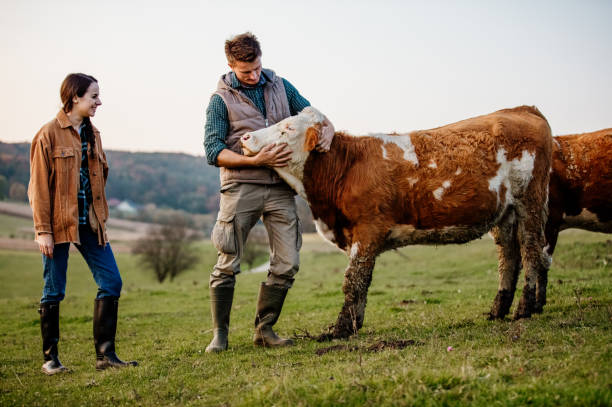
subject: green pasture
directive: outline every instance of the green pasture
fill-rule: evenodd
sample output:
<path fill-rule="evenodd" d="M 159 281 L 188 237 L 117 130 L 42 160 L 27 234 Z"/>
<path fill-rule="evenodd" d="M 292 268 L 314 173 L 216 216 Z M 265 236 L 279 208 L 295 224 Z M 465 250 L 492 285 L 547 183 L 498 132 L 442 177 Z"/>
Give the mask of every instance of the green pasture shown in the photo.
<path fill-rule="evenodd" d="M 42 285 L 41 259 L 38 253 L 0 250 L 0 406 L 47 406 L 98 405 L 189 406 L 193 405 L 254 406 L 421 405 L 612 406 L 612 240 L 611 236 L 570 230 L 562 234 L 550 275 L 549 300 L 544 313 L 529 320 L 487 321 L 486 316 L 497 289 L 496 250 L 489 237 L 462 246 L 409 247 L 382 255 L 377 261 L 362 330 L 353 339 L 319 343 L 309 338 L 323 332 L 335 319 L 343 301 L 341 288 L 346 260 L 344 253 L 318 251 L 312 243 L 302 251 L 302 266 L 276 328 L 280 334 L 296 336 L 296 346 L 283 349 L 255 348 L 251 342 L 258 284 L 266 275 L 245 273 L 239 276 L 231 323 L 229 352 L 208 355 L 203 351 L 212 336 L 207 281 L 216 254 L 208 242 L 200 243 L 202 257 L 197 267 L 176 278 L 174 282 L 159 284 L 129 253 L 116 255 L 125 285 L 120 303 L 117 351 L 121 358 L 139 360 L 139 368 L 95 372 L 92 333 L 92 310 L 96 287 L 79 253 L 73 252 L 69 265 L 67 295 L 61 306 L 60 358 L 72 373 L 48 377 L 40 372 L 42 362 L 39 320 L 36 311 Z"/>
<path fill-rule="evenodd" d="M 22 238 L 33 239 L 34 236 L 32 224 L 32 220 L 28 218 L 22 218 L 0 213 L 0 237 L 15 238 Z"/>

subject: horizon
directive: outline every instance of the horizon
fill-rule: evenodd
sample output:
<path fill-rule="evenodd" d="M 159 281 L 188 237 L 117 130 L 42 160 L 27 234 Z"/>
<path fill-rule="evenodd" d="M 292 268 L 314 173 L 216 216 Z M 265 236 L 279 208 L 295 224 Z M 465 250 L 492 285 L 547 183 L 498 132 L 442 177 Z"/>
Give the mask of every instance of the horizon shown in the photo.
<path fill-rule="evenodd" d="M 354 134 L 406 132 L 437 127 L 502 109 L 525 104 L 537 106 L 549 121 L 554 135 L 581 133 L 612 127 L 609 96 L 612 92 L 612 47 L 608 44 L 612 34 L 612 2 L 597 0 L 583 3 L 568 1 L 517 1 L 510 4 L 478 0 L 465 4 L 450 1 L 406 2 L 391 0 L 375 4 L 360 0 L 351 3 L 314 1 L 308 4 L 274 1 L 254 4 L 241 0 L 222 5 L 211 1 L 134 1 L 127 4 L 114 0 L 101 4 L 85 4 L 72 0 L 54 2 L 7 0 L 0 7 L 0 45 L 5 62 L 0 68 L 0 86 L 4 91 L 0 101 L 0 140 L 11 143 L 30 142 L 40 127 L 54 117 L 59 108 L 59 85 L 68 72 L 85 72 L 98 78 L 103 103 L 93 121 L 101 131 L 104 149 L 148 153 L 182 153 L 203 157 L 204 112 L 219 76 L 229 70 L 222 47 L 227 37 L 250 30 L 261 40 L 263 66 L 286 78 L 339 129 Z M 232 15 L 231 23 L 217 16 Z M 82 22 L 72 27 L 66 21 Z"/>

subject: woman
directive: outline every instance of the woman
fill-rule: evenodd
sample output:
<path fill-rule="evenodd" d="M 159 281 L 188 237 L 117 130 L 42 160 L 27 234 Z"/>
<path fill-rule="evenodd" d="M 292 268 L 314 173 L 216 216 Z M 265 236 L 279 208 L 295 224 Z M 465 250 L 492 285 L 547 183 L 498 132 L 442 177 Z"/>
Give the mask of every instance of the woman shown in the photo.
<path fill-rule="evenodd" d="M 118 304 L 122 282 L 105 229 L 108 210 L 104 189 L 108 172 L 106 158 L 102 149 L 99 132 L 90 121 L 101 104 L 97 80 L 93 76 L 77 73 L 68 75 L 61 85 L 60 94 L 63 106 L 55 118 L 41 128 L 32 141 L 30 157 L 30 179 L 28 194 L 32 209 L 37 243 L 42 254 L 44 286 L 39 310 L 41 321 L 44 362 L 41 369 L 47 376 L 68 370 L 58 360 L 59 322 L 59 305 L 65 295 L 67 263 L 70 243 L 74 244 L 86 261 L 98 286 L 98 292 L 94 304 L 93 329 L 96 354 L 96 369 L 101 370 L 111 367 L 137 366 L 137 362 L 122 362 L 115 353 L 115 338 Z"/>

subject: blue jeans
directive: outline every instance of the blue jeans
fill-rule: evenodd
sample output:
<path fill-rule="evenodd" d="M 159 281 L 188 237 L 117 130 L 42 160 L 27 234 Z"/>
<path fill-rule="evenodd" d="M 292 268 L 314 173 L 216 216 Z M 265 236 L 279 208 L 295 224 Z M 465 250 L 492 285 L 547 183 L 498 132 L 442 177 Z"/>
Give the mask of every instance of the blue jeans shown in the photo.
<path fill-rule="evenodd" d="M 99 246 L 97 236 L 88 225 L 79 225 L 80 244 L 74 244 L 87 263 L 98 287 L 97 298 L 110 297 L 119 297 L 122 286 L 122 281 L 110 244 Z M 65 295 L 67 267 L 70 243 L 63 243 L 54 245 L 53 258 L 42 255 L 44 286 L 40 303 L 53 302 L 58 302 L 64 299 Z"/>

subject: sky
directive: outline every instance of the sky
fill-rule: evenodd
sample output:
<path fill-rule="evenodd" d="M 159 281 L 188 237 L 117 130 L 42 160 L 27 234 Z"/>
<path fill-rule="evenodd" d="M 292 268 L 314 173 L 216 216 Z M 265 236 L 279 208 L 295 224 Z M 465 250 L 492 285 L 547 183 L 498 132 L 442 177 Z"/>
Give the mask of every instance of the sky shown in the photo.
<path fill-rule="evenodd" d="M 428 129 L 501 109 L 525 104 L 537 106 L 547 118 L 554 134 L 580 133 L 612 126 L 612 0 L 565 1 L 561 0 L 367 1 L 265 1 L 107 0 L 101 3 L 66 0 L 1 0 L 0 11 L 0 142 L 29 142 L 44 123 L 52 119 L 60 108 L 59 86 L 69 72 L 83 72 L 97 77 L 103 104 L 92 121 L 101 131 L 104 149 L 175 152 L 203 155 L 205 109 L 221 75 L 229 70 L 224 53 L 224 40 L 249 30 L 261 40 L 263 66 L 286 78 L 316 107 L 330 118 L 336 128 L 357 134 Z"/>

